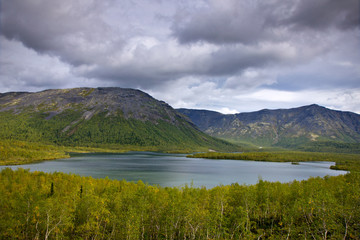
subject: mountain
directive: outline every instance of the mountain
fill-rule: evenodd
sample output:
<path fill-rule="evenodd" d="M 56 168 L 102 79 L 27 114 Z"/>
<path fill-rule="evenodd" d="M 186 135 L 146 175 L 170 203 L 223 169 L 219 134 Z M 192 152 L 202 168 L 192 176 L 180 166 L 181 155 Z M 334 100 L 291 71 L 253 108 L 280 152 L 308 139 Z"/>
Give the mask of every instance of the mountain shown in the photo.
<path fill-rule="evenodd" d="M 184 116 L 176 111 L 166 103 L 155 99 L 142 91 L 132 89 L 112 88 L 77 88 L 73 89 L 47 90 L 40 92 L 12 92 L 0 94 L 0 140 L 16 140 L 51 143 L 59 145 L 105 147 L 133 146 L 152 147 L 157 150 L 180 150 L 213 149 L 226 151 L 230 149 L 234 149 L 234 145 L 207 135 L 200 131 Z"/>
<path fill-rule="evenodd" d="M 212 136 L 238 142 L 245 142 L 252 143 L 258 146 L 268 146 L 297 147 L 304 144 L 317 144 L 325 142 L 329 144 L 334 143 L 343 143 L 358 144 L 360 141 L 360 115 L 350 112 L 346 112 L 331 110 L 316 104 L 297 108 L 287 109 L 269 110 L 265 109 L 261 111 L 226 115 L 216 112 L 204 110 L 178 109 L 178 112 L 188 116 L 191 120 L 199 129 Z"/>

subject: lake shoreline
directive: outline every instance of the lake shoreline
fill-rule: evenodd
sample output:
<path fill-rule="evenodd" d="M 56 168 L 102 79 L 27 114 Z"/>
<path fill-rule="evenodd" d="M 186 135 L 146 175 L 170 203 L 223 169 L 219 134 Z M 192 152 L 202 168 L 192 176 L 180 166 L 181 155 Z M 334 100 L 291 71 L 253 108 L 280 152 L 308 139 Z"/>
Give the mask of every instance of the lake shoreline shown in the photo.
<path fill-rule="evenodd" d="M 333 170 L 356 171 L 360 171 L 360 154 L 331 153 L 315 152 L 306 152 L 286 151 L 281 152 L 255 152 L 233 153 L 222 153 L 214 152 L 202 153 L 198 153 L 186 156 L 189 158 L 201 158 L 221 160 L 221 159 L 236 160 L 262 161 L 265 162 L 290 162 L 294 164 L 301 162 L 318 161 L 324 161 L 333 162 L 336 164 L 329 168 Z"/>
<path fill-rule="evenodd" d="M 30 171 L 55 172 L 71 173 L 82 176 L 91 176 L 95 178 L 106 178 L 130 181 L 136 182 L 140 180 L 152 185 L 171 186 L 179 186 L 192 183 L 197 186 L 201 186 L 212 187 L 220 185 L 228 185 L 233 183 L 248 184 L 256 184 L 260 178 L 264 180 L 274 182 L 278 181 L 283 182 L 290 182 L 294 180 L 304 180 L 310 177 L 323 177 L 327 175 L 332 176 L 346 174 L 346 171 L 341 172 L 333 170 L 329 168 L 334 162 L 308 162 L 297 165 L 291 163 L 279 162 L 252 161 L 250 160 L 239 161 L 227 160 L 215 161 L 211 159 L 194 159 L 187 158 L 185 154 L 175 154 L 152 152 L 128 152 L 119 154 L 113 153 L 107 153 L 103 154 L 99 153 L 76 153 L 73 157 L 48 161 L 37 162 L 32 164 L 7 166 L 1 166 L 0 169 L 8 167 L 14 169 L 21 168 L 30 169 Z"/>

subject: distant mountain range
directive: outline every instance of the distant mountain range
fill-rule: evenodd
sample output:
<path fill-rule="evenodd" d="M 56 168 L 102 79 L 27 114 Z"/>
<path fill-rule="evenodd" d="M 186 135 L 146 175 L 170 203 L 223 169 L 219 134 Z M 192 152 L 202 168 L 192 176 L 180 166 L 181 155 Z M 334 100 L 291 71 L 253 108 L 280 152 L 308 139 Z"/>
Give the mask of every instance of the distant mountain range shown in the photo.
<path fill-rule="evenodd" d="M 115 148 L 127 146 L 147 147 L 155 150 L 174 151 L 178 150 L 199 151 L 207 151 L 211 149 L 221 151 L 239 151 L 240 149 L 231 143 L 239 144 L 243 147 L 277 147 L 307 150 L 338 150 L 351 152 L 356 148 L 360 153 L 360 115 L 354 113 L 331 110 L 317 105 L 311 105 L 292 109 L 264 110 L 254 112 L 224 115 L 215 111 L 183 109 L 175 110 L 165 102 L 159 101 L 139 90 L 118 88 L 76 88 L 72 89 L 58 89 L 32 93 L 28 92 L 12 92 L 0 94 L 0 140 L 19 140 L 31 142 L 41 142 L 61 145 Z"/>
<path fill-rule="evenodd" d="M 101 147 L 137 146 L 144 147 L 151 147 L 155 150 L 206 150 L 210 149 L 228 151 L 236 149 L 234 145 L 222 140 L 216 139 L 200 131 L 184 116 L 176 111 L 166 103 L 155 99 L 142 91 L 132 89 L 112 88 L 76 88 L 74 89 L 50 90 L 35 93 L 23 92 L 12 92 L 0 94 L 0 140 L 18 140 L 34 142 L 43 142 L 61 145 Z"/>
<path fill-rule="evenodd" d="M 266 146 L 293 147 L 317 145 L 321 144 L 326 145 L 346 143 L 358 145 L 360 142 L 360 115 L 351 112 L 335 111 L 315 104 L 312 105 L 289 109 L 267 110 L 267 109 L 255 112 L 242 113 L 236 114 L 222 114 L 217 112 L 204 110 L 181 109 L 177 109 L 177 111 L 189 117 L 194 124 L 202 131 L 212 136 L 240 143 L 251 143 L 257 146 Z"/>

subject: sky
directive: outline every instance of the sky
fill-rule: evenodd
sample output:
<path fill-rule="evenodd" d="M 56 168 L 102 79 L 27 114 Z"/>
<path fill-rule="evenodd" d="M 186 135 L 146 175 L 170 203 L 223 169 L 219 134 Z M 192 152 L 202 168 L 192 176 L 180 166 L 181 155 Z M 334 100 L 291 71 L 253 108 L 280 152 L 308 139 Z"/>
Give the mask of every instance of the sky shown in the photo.
<path fill-rule="evenodd" d="M 119 87 L 140 89 L 176 108 L 208 109 L 225 113 L 248 112 L 263 109 L 291 108 L 312 104 L 317 104 L 333 109 L 360 113 L 360 0 L 158 0 L 0 0 L 0 92 L 19 91 L 39 91 L 47 89 L 82 87 Z"/>

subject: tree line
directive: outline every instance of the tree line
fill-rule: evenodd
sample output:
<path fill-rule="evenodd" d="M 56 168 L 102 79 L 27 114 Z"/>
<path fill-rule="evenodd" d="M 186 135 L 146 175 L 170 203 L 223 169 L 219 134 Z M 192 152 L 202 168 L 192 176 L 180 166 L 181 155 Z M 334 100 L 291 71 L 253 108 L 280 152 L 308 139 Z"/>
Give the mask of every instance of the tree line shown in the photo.
<path fill-rule="evenodd" d="M 186 157 L 195 158 L 222 159 L 243 160 L 261 161 L 282 162 L 291 162 L 298 163 L 296 162 L 317 161 L 325 161 L 334 162 L 337 164 L 331 167 L 331 169 L 338 170 L 343 170 L 360 172 L 360 154 L 338 153 L 312 152 L 286 151 L 279 152 L 254 152 L 232 153 L 211 152 L 191 154 Z"/>

